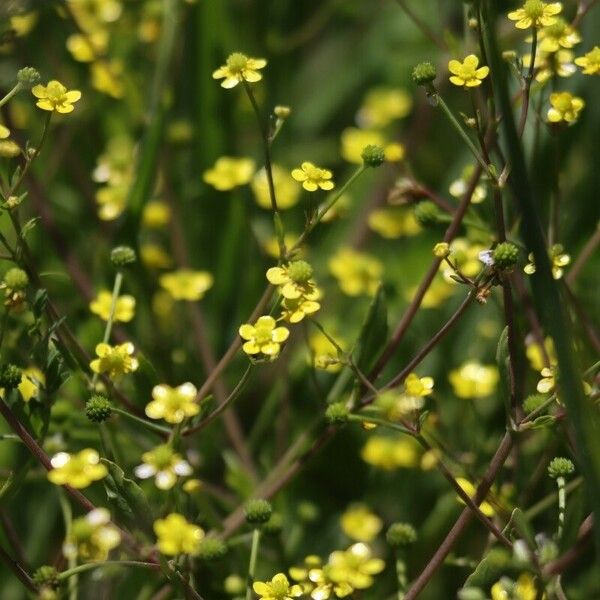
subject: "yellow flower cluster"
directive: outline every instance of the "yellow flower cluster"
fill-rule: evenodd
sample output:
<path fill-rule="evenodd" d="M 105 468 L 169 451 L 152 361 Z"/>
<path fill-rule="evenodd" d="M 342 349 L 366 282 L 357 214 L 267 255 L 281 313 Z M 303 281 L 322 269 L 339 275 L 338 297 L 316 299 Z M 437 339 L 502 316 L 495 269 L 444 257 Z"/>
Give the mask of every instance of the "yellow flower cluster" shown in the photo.
<path fill-rule="evenodd" d="M 564 267 L 571 263 L 571 256 L 565 253 L 562 244 L 554 244 L 550 249 L 548 254 L 550 260 L 553 278 L 556 280 L 562 278 L 564 271 Z M 524 268 L 524 272 L 530 275 L 536 272 L 536 268 L 533 255 L 531 252 L 528 256 L 529 262 Z"/>
<path fill-rule="evenodd" d="M 157 536 L 157 546 L 159 551 L 166 556 L 176 556 L 182 554 L 195 556 L 199 553 L 200 543 L 205 534 L 202 528 L 187 521 L 183 515 L 176 513 L 171 513 L 163 519 L 159 519 L 154 522 L 154 531 Z"/>
<path fill-rule="evenodd" d="M 340 519 L 340 525 L 345 534 L 352 539 L 361 542 L 371 542 L 379 533 L 383 526 L 382 520 L 369 509 L 367 505 L 363 504 L 353 504 L 342 515 Z"/>
<path fill-rule="evenodd" d="M 490 395 L 495 391 L 499 378 L 498 369 L 493 365 L 483 365 L 476 361 L 468 361 L 462 365 L 457 369 L 451 371 L 448 377 L 456 396 L 466 399 L 484 398 Z"/>
<path fill-rule="evenodd" d="M 127 322 L 134 318 L 136 301 L 134 297 L 130 295 L 124 295 L 118 297 L 115 304 L 115 309 L 113 317 L 113 322 Z M 107 290 L 101 290 L 97 295 L 95 299 L 91 301 L 89 307 L 91 312 L 105 321 L 109 319 L 112 303 L 112 293 Z"/>
<path fill-rule="evenodd" d="M 176 271 L 162 275 L 159 279 L 160 286 L 167 291 L 174 300 L 197 301 L 203 298 L 206 291 L 212 287 L 214 279 L 212 275 L 205 271 L 197 271 L 189 269 L 180 269 Z"/>
<path fill-rule="evenodd" d="M 88 487 L 93 482 L 102 479 L 109 473 L 106 466 L 100 463 L 100 457 L 97 451 L 89 448 L 81 451 L 76 454 L 71 454 L 64 452 L 60 452 L 54 455 L 51 459 L 52 468 L 48 473 L 48 477 L 49 481 L 57 485 L 67 485 L 79 489 Z"/>
<path fill-rule="evenodd" d="M 536 583 L 532 575 L 528 573 L 522 573 L 518 578 L 516 582 L 504 577 L 500 580 L 494 583 L 491 589 L 491 600 L 535 600 L 539 597 Z M 545 593 L 541 596 L 541 600 L 546 600 L 547 597 Z"/>
<path fill-rule="evenodd" d="M 272 164 L 271 172 L 272 170 L 273 181 L 278 208 L 282 210 L 288 209 L 296 205 L 300 197 L 300 190 L 291 176 L 288 170 L 276 164 Z M 251 183 L 251 188 L 257 204 L 261 207 L 265 209 L 271 210 L 271 200 L 266 171 L 262 167 L 253 177 Z"/>
<path fill-rule="evenodd" d="M 584 107 L 585 103 L 583 99 L 565 91 L 566 92 L 555 92 L 550 95 L 550 101 L 551 107 L 547 113 L 549 123 L 558 123 L 563 122 L 570 125 L 576 122 L 581 111 Z"/>
<path fill-rule="evenodd" d="M 412 468 L 418 465 L 419 459 L 419 448 L 416 442 L 412 438 L 406 437 L 394 438 L 376 435 L 372 435 L 362 449 L 361 456 L 364 461 L 369 464 L 387 471 L 391 471 L 401 468 Z"/>
<path fill-rule="evenodd" d="M 330 258 L 328 264 L 331 274 L 338 280 L 338 284 L 343 293 L 350 296 L 358 296 L 363 294 L 370 295 L 374 295 L 380 283 L 383 272 L 383 265 L 379 260 L 369 254 L 360 252 L 348 247 L 340 249 L 335 255 Z"/>
<path fill-rule="evenodd" d="M 252 159 L 243 157 L 238 158 L 227 156 L 222 156 L 216 161 L 214 166 L 203 173 L 203 180 L 219 191 L 228 191 L 240 186 L 248 184 L 250 182 L 255 171 L 255 163 Z"/>
<path fill-rule="evenodd" d="M 90 511 L 84 516 L 74 520 L 62 548 L 64 556 L 69 559 L 77 559 L 81 561 L 103 561 L 107 559 L 110 552 L 121 543 L 121 535 L 118 528 L 110 522 L 110 512 L 104 508 L 97 508 Z"/>

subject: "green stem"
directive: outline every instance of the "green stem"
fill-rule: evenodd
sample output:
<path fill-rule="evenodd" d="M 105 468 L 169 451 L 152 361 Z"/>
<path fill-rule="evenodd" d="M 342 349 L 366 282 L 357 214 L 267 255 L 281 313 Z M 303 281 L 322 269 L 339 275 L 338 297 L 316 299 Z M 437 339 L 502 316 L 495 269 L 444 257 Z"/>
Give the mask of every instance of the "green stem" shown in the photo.
<path fill-rule="evenodd" d="M 565 477 L 558 477 L 556 481 L 557 485 L 558 493 L 558 516 L 557 539 L 558 542 L 561 539 L 563 534 L 565 517 L 566 505 Z"/>
<path fill-rule="evenodd" d="M 138 561 L 131 561 L 127 560 L 123 561 L 115 561 L 107 560 L 109 561 L 87 563 L 74 567 L 59 573 L 58 578 L 59 581 L 63 581 L 84 572 L 98 568 L 101 568 L 107 566 L 133 567 L 152 569 L 156 569 L 160 567 L 155 563 L 153 563 Z"/>
<path fill-rule="evenodd" d="M 21 90 L 23 86 L 19 81 L 1 100 L 0 98 L 0 107 L 1 107 L 5 104 Z"/>
<path fill-rule="evenodd" d="M 361 423 L 372 423 L 412 436 L 414 436 L 414 432 L 409 429 L 401 424 L 393 423 L 377 417 L 365 416 L 354 414 L 348 415 L 348 420 L 351 421 Z"/>
<path fill-rule="evenodd" d="M 405 596 L 405 592 L 407 584 L 406 565 L 403 559 L 397 555 L 395 563 L 398 589 L 397 594 L 397 600 L 403 600 Z"/>
<path fill-rule="evenodd" d="M 254 581 L 257 560 L 261 534 L 260 529 L 256 528 L 253 532 L 250 559 L 249 563 L 247 583 L 246 600 L 252 600 L 252 585 Z"/>
<path fill-rule="evenodd" d="M 153 431 L 162 435 L 170 435 L 171 431 L 170 429 L 141 418 L 134 415 L 124 410 L 117 407 L 113 407 L 112 411 L 140 424 Z"/>

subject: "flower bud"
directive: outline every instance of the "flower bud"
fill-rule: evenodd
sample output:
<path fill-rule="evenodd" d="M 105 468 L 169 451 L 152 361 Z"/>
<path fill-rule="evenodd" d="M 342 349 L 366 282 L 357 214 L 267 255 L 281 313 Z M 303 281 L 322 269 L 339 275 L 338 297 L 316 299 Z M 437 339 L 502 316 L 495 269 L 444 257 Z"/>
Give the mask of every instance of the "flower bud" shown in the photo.
<path fill-rule="evenodd" d="M 376 145 L 367 145 L 363 150 L 361 156 L 365 166 L 375 168 L 381 166 L 385 160 L 385 153 L 383 147 Z"/>
<path fill-rule="evenodd" d="M 227 553 L 228 549 L 226 543 L 217 538 L 208 537 L 201 540 L 198 550 L 198 557 L 202 560 L 207 562 L 223 558 Z"/>
<path fill-rule="evenodd" d="M 450 252 L 449 244 L 445 242 L 441 242 L 434 245 L 433 253 L 436 257 L 441 258 L 445 258 L 449 256 Z"/>
<path fill-rule="evenodd" d="M 311 265 L 305 261 L 301 260 L 290 262 L 287 268 L 287 273 L 290 278 L 296 283 L 305 283 L 312 277 L 313 273 L 313 269 Z"/>
<path fill-rule="evenodd" d="M 435 79 L 437 75 L 436 69 L 434 65 L 430 62 L 423 62 L 416 65 L 413 70 L 412 74 L 412 78 L 415 83 L 422 86 L 432 83 Z"/>
<path fill-rule="evenodd" d="M 136 254 L 132 247 L 126 246 L 119 246 L 114 248 L 111 252 L 111 260 L 113 264 L 118 267 L 126 266 L 135 262 L 136 260 Z"/>
<path fill-rule="evenodd" d="M 519 250 L 517 246 L 510 242 L 502 242 L 495 247 L 492 254 L 495 266 L 502 270 L 511 270 L 517 263 L 519 255 Z"/>
<path fill-rule="evenodd" d="M 331 404 L 327 407 L 325 415 L 326 421 L 331 425 L 341 425 L 345 424 L 348 420 L 349 412 L 344 403 L 342 402 L 338 402 Z"/>
<path fill-rule="evenodd" d="M 21 291 L 25 289 L 29 283 L 29 279 L 26 272 L 19 268 L 15 267 L 10 269 L 5 273 L 3 282 L 6 287 L 7 288 L 13 291 Z"/>
<path fill-rule="evenodd" d="M 94 423 L 101 423 L 109 419 L 112 413 L 112 406 L 110 401 L 105 397 L 99 394 L 93 396 L 86 402 L 85 411 L 87 418 Z"/>
<path fill-rule="evenodd" d="M 386 532 L 386 539 L 389 545 L 394 548 L 409 545 L 415 542 L 417 538 L 417 534 L 413 526 L 408 523 L 398 522 L 391 525 Z"/>
<path fill-rule="evenodd" d="M 30 88 L 36 85 L 40 81 L 41 77 L 39 72 L 35 68 L 31 67 L 24 67 L 18 71 L 17 76 L 17 80 L 22 86 L 26 88 Z"/>
<path fill-rule="evenodd" d="M 556 479 L 560 477 L 566 477 L 574 472 L 575 468 L 574 464 L 570 459 L 562 457 L 555 457 L 550 463 L 548 467 L 548 474 L 551 478 Z"/>
<path fill-rule="evenodd" d="M 414 215 L 419 224 L 425 227 L 430 227 L 437 224 L 440 216 L 440 212 L 437 206 L 432 201 L 424 200 L 417 204 L 414 209 Z"/>
<path fill-rule="evenodd" d="M 32 578 L 33 581 L 37 587 L 42 587 L 46 586 L 52 588 L 57 588 L 59 584 L 58 576 L 58 572 L 56 568 L 48 565 L 44 565 L 40 567 L 33 573 Z"/>
<path fill-rule="evenodd" d="M 290 116 L 291 112 L 291 108 L 289 106 L 285 106 L 277 105 L 274 109 L 274 115 L 279 119 L 286 119 Z"/>
<path fill-rule="evenodd" d="M 14 365 L 10 364 L 5 364 L 0 367 L 0 387 L 8 389 L 12 389 L 17 387 L 21 383 L 22 377 L 22 372 L 20 368 Z"/>
<path fill-rule="evenodd" d="M 265 524 L 270 518 L 272 514 L 272 506 L 267 500 L 261 499 L 251 499 L 246 504 L 244 509 L 246 520 L 249 524 L 258 525 Z"/>

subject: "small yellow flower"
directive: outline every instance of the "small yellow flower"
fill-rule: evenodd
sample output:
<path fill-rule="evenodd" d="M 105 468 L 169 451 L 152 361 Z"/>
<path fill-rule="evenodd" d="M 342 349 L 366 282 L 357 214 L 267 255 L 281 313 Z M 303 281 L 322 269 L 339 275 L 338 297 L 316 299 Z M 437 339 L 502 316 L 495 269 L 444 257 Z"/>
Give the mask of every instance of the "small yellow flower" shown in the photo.
<path fill-rule="evenodd" d="M 556 21 L 556 17 L 562 10 L 562 5 L 560 2 L 546 3 L 541 0 L 527 0 L 522 7 L 514 11 L 509 12 L 507 16 L 510 20 L 516 21 L 515 27 L 519 29 L 538 28 L 552 26 Z"/>
<path fill-rule="evenodd" d="M 117 219 L 124 211 L 126 207 L 129 190 L 127 185 L 108 185 L 97 189 L 95 196 L 96 202 L 98 205 L 98 217 L 104 221 L 111 221 Z"/>
<path fill-rule="evenodd" d="M 479 58 L 475 55 L 471 54 L 466 57 L 462 63 L 457 60 L 450 60 L 448 64 L 448 69 L 452 74 L 449 79 L 454 85 L 467 88 L 479 86 L 489 73 L 489 67 L 483 66 L 478 68 L 479 62 Z"/>
<path fill-rule="evenodd" d="M 9 137 L 10 135 L 10 131 L 7 127 L 2 124 L 0 124 L 0 139 L 5 139 Z"/>
<path fill-rule="evenodd" d="M 219 191 L 228 191 L 240 186 L 248 184 L 251 180 L 255 170 L 255 163 L 252 159 L 243 157 L 239 158 L 223 156 L 216 161 L 214 166 L 203 173 L 203 180 Z"/>
<path fill-rule="evenodd" d="M 289 171 L 276 164 L 272 164 L 272 170 L 273 180 L 278 208 L 283 210 L 288 209 L 296 205 L 300 197 L 300 190 L 291 176 Z M 268 210 L 272 208 L 268 182 L 265 169 L 263 168 L 256 172 L 251 182 L 251 188 L 257 204 L 261 207 Z"/>
<path fill-rule="evenodd" d="M 321 306 L 318 301 L 322 294 L 320 288 L 315 288 L 313 292 L 296 299 L 284 299 L 282 303 L 282 311 L 281 316 L 284 321 L 291 323 L 296 323 L 301 322 L 304 318 L 313 314 L 319 310 Z"/>
<path fill-rule="evenodd" d="M 292 170 L 291 174 L 295 181 L 301 182 L 304 189 L 312 192 L 320 189 L 328 191 L 334 189 L 334 183 L 332 180 L 332 172 L 328 170 L 317 167 L 309 162 L 303 162 L 299 168 Z"/>
<path fill-rule="evenodd" d="M 545 367 L 541 369 L 540 373 L 543 377 L 538 382 L 536 388 L 538 392 L 543 394 L 552 392 L 556 386 L 556 371 L 555 367 Z"/>
<path fill-rule="evenodd" d="M 491 600 L 535 600 L 538 598 L 537 587 L 534 579 L 530 573 L 524 573 L 519 576 L 516 582 L 504 577 L 493 585 L 491 589 Z M 543 593 L 541 600 L 546 600 L 547 596 Z"/>
<path fill-rule="evenodd" d="M 572 76 L 578 71 L 574 63 L 574 53 L 570 50 L 564 49 L 560 49 L 556 52 L 547 52 L 540 50 L 536 51 L 535 70 L 535 80 L 540 83 L 544 83 L 556 75 L 565 78 Z M 531 57 L 528 53 L 522 59 L 524 67 L 529 68 L 531 61 Z"/>
<path fill-rule="evenodd" d="M 167 444 L 163 444 L 156 447 L 152 450 L 143 454 L 142 459 L 143 463 L 134 468 L 134 472 L 137 477 L 141 479 L 147 479 L 154 476 L 156 485 L 159 489 L 166 490 L 171 489 L 177 481 L 177 477 L 183 477 L 191 475 L 192 469 L 188 462 L 186 461 Z"/>
<path fill-rule="evenodd" d="M 600 75 L 600 46 L 595 46 L 594 48 L 583 56 L 575 59 L 575 64 L 582 67 L 582 73 L 588 75 Z"/>
<path fill-rule="evenodd" d="M 74 110 L 73 103 L 78 101 L 81 97 L 81 92 L 77 90 L 73 90 L 69 91 L 63 84 L 56 80 L 50 80 L 46 86 L 39 84 L 32 88 L 32 94 L 39 100 L 35 103 L 40 109 L 48 111 L 55 111 L 62 114 L 70 113 Z"/>
<path fill-rule="evenodd" d="M 385 127 L 393 121 L 404 117 L 409 114 L 412 107 L 412 99 L 410 94 L 402 89 L 397 89 L 375 88 L 367 94 L 358 113 L 357 118 L 360 124 L 365 128 L 376 127 Z"/>
<path fill-rule="evenodd" d="M 525 340 L 526 344 L 526 355 L 533 370 L 540 371 L 545 367 L 544 354 L 540 344 L 532 340 L 529 335 Z M 552 366 L 557 364 L 556 354 L 553 339 L 547 336 L 544 341 L 544 349 L 550 364 Z"/>
<path fill-rule="evenodd" d="M 132 295 L 124 295 L 117 298 L 113 320 L 116 322 L 128 322 L 134 317 L 136 301 Z M 107 321 L 109 317 L 112 304 L 112 293 L 107 290 L 101 290 L 97 295 L 95 299 L 91 301 L 89 307 L 91 312 L 99 316 L 102 320 Z"/>
<path fill-rule="evenodd" d="M 86 34 L 73 34 L 67 37 L 66 42 L 67 49 L 76 61 L 87 63 L 94 61 L 99 55 L 103 55 L 107 49 L 109 38 L 109 32 L 105 29 L 97 29 Z"/>
<path fill-rule="evenodd" d="M 51 464 L 53 468 L 49 471 L 47 476 L 49 481 L 57 485 L 70 485 L 71 487 L 79 489 L 88 487 L 92 482 L 103 479 L 108 473 L 106 466 L 100 463 L 100 457 L 97 451 L 89 448 L 83 450 L 76 454 L 71 454 L 64 452 L 60 452 L 54 455 L 51 460 Z"/>
<path fill-rule="evenodd" d="M 383 272 L 383 265 L 379 260 L 368 254 L 359 252 L 351 248 L 341 248 L 328 262 L 329 270 L 336 279 L 343 293 L 350 296 L 358 296 L 362 294 L 374 295 L 380 283 Z"/>
<path fill-rule="evenodd" d="M 470 498 L 474 498 L 476 494 L 476 488 L 470 481 L 466 479 L 461 477 L 457 477 L 456 480 L 460 487 Z M 484 500 L 479 506 L 480 509 L 483 514 L 488 517 L 492 517 L 495 513 L 494 509 L 490 503 Z M 457 499 L 460 503 L 465 504 L 463 500 L 457 495 Z"/>
<path fill-rule="evenodd" d="M 173 259 L 161 246 L 153 242 L 146 242 L 141 245 L 140 250 L 140 257 L 145 266 L 151 269 L 166 269 L 173 266 Z"/>
<path fill-rule="evenodd" d="M 258 71 L 266 66 L 267 62 L 264 58 L 251 58 L 241 53 L 237 52 L 230 55 L 227 59 L 225 64 L 213 72 L 212 77 L 215 79 L 225 79 L 221 83 L 222 87 L 228 89 L 235 87 L 239 83 L 243 81 L 250 83 L 259 82 L 262 78 L 262 74 Z"/>
<path fill-rule="evenodd" d="M 367 463 L 371 465 L 388 471 L 392 471 L 401 468 L 413 468 L 419 463 L 419 450 L 415 441 L 411 438 L 403 437 L 396 439 L 382 436 L 372 435 L 362 449 L 361 454 L 362 459 Z"/>
<path fill-rule="evenodd" d="M 22 378 L 17 388 L 21 395 L 24 402 L 28 402 L 32 399 L 37 397 L 40 388 L 42 388 L 45 384 L 45 376 L 37 367 L 28 367 L 22 370 Z"/>
<path fill-rule="evenodd" d="M 340 524 L 342 529 L 347 536 L 354 540 L 361 542 L 371 542 L 379 533 L 383 526 L 383 522 L 379 517 L 369 510 L 368 506 L 364 504 L 356 504 L 350 506 L 342 515 L 340 519 Z"/>
<path fill-rule="evenodd" d="M 419 395 L 413 395 L 395 390 L 387 390 L 378 396 L 376 400 L 376 407 L 382 411 L 388 421 L 398 421 L 407 415 L 413 413 L 422 409 L 425 403 L 425 396 Z"/>
<path fill-rule="evenodd" d="M 145 205 L 142 217 L 142 222 L 144 226 L 153 229 L 159 229 L 166 226 L 170 222 L 171 216 L 171 208 L 167 203 L 159 200 L 156 200 L 149 202 Z"/>
<path fill-rule="evenodd" d="M 554 244 L 549 251 L 549 256 L 551 264 L 552 274 L 555 280 L 562 278 L 564 271 L 563 267 L 567 266 L 571 261 L 571 256 L 563 252 L 564 248 L 561 244 Z M 529 263 L 524 268 L 524 272 L 527 274 L 532 274 L 536 272 L 536 267 L 534 261 L 533 253 L 528 254 Z"/>
<path fill-rule="evenodd" d="M 253 583 L 253 591 L 260 596 L 260 600 L 292 600 L 302 595 L 303 591 L 300 585 L 290 583 L 285 574 L 279 573 L 272 578 L 270 582 L 262 582 L 258 581 Z"/>
<path fill-rule="evenodd" d="M 175 556 L 181 554 L 186 554 L 194 556 L 198 554 L 201 541 L 206 533 L 198 526 L 188 522 L 181 514 L 175 513 L 171 513 L 164 518 L 156 520 L 153 527 L 157 537 L 157 545 L 160 552 L 165 555 L 170 556 Z"/>
<path fill-rule="evenodd" d="M 119 60 L 98 60 L 93 62 L 90 68 L 92 85 L 95 89 L 113 98 L 118 99 L 123 98 L 125 91 L 125 87 L 123 81 L 124 64 Z"/>
<path fill-rule="evenodd" d="M 375 210 L 371 212 L 368 218 L 368 224 L 371 229 L 386 239 L 396 239 L 402 236 L 413 236 L 421 232 L 421 227 L 416 220 L 413 211 L 405 207 L 388 207 Z"/>
<path fill-rule="evenodd" d="M 363 164 L 362 154 L 365 147 L 371 145 L 384 147 L 384 151 L 385 159 L 390 162 L 397 162 L 403 159 L 405 153 L 404 148 L 400 143 L 388 143 L 385 136 L 379 131 L 349 127 L 344 130 L 341 135 L 341 155 L 347 161 L 354 164 Z"/>
<path fill-rule="evenodd" d="M 290 567 L 289 572 L 291 579 L 300 585 L 304 594 L 307 595 L 311 593 L 316 588 L 315 577 L 315 573 L 318 569 L 320 572 L 322 565 L 322 559 L 316 555 L 309 555 L 304 558 L 302 565 L 298 565 Z M 330 596 L 321 596 L 326 600 Z"/>
<path fill-rule="evenodd" d="M 127 342 L 116 346 L 111 346 L 105 343 L 101 343 L 96 346 L 95 351 L 98 358 L 90 362 L 90 367 L 93 372 L 100 374 L 106 373 L 111 378 L 113 378 L 137 370 L 139 363 L 137 359 L 133 357 L 134 347 L 132 343 Z"/>
<path fill-rule="evenodd" d="M 449 373 L 449 380 L 457 397 L 466 399 L 477 398 L 483 398 L 493 393 L 499 380 L 499 374 L 497 368 L 492 365 L 483 365 L 476 361 L 469 361 Z"/>
<path fill-rule="evenodd" d="M 286 341 L 289 336 L 289 330 L 285 327 L 276 327 L 276 322 L 274 318 L 270 316 L 260 316 L 254 325 L 248 324 L 241 325 L 239 329 L 239 334 L 245 342 L 242 347 L 245 353 L 252 357 L 261 358 L 260 354 L 271 360 L 276 359 L 280 352 L 282 343 Z"/>
<path fill-rule="evenodd" d="M 404 382 L 405 391 L 409 396 L 422 397 L 429 395 L 433 392 L 434 382 L 433 378 L 428 376 L 420 378 L 416 373 L 410 373 L 406 378 Z"/>
<path fill-rule="evenodd" d="M 569 92 L 555 92 L 550 95 L 551 108 L 547 112 L 548 121 L 552 123 L 564 122 L 571 124 L 577 121 L 580 111 L 584 108 L 585 104 L 583 99 L 573 95 Z"/>
<path fill-rule="evenodd" d="M 555 23 L 549 27 L 545 27 L 539 31 L 538 35 L 539 47 L 541 51 L 551 53 L 556 52 L 562 48 L 568 49 L 572 48 L 581 41 L 581 37 L 577 31 L 561 17 L 557 17 Z"/>
<path fill-rule="evenodd" d="M 210 273 L 203 271 L 196 271 L 188 269 L 181 269 L 176 271 L 162 275 L 159 280 L 161 287 L 167 291 L 175 300 L 196 301 L 202 299 L 206 291 L 212 287 L 214 279 Z"/>
<path fill-rule="evenodd" d="M 103 508 L 95 508 L 82 517 L 75 519 L 72 524 L 70 532 L 63 545 L 63 553 L 66 558 L 71 559 L 77 558 L 82 561 L 106 561 L 111 550 L 117 547 L 121 541 L 121 536 L 117 527 L 111 523 L 109 510 Z"/>
<path fill-rule="evenodd" d="M 482 263 L 480 259 L 480 253 L 488 249 L 487 247 L 479 243 L 472 243 L 465 238 L 455 238 L 450 245 L 450 249 L 453 261 L 464 275 L 468 277 L 474 277 L 482 270 Z M 444 264 L 442 267 L 442 272 L 445 280 L 454 285 L 457 283 L 452 276 L 456 273 L 451 267 Z"/>
<path fill-rule="evenodd" d="M 360 542 L 353 545 L 345 551 L 336 551 L 331 554 L 328 561 L 327 575 L 333 582 L 347 582 L 352 588 L 360 590 L 370 587 L 374 583 L 373 576 L 384 570 L 385 564 L 383 560 L 378 558 L 372 558 L 370 548 L 365 544 Z"/>
<path fill-rule="evenodd" d="M 146 415 L 153 419 L 163 419 L 169 423 L 174 424 L 181 423 L 184 419 L 198 414 L 200 409 L 196 401 L 197 389 L 192 383 L 187 382 L 175 388 L 162 384 L 155 386 L 152 391 L 152 396 L 153 400 L 147 404 L 145 411 Z"/>
<path fill-rule="evenodd" d="M 343 357 L 338 356 L 338 350 L 326 336 L 321 331 L 317 331 L 309 337 L 308 342 L 312 361 L 315 368 L 324 370 L 331 373 L 339 372 L 343 365 Z M 336 336 L 332 336 L 341 349 L 345 349 L 346 345 L 345 340 L 340 339 Z"/>
<path fill-rule="evenodd" d="M 460 178 L 453 181 L 449 187 L 449 193 L 456 198 L 461 198 L 466 192 L 468 188 L 469 182 L 475 168 L 471 165 L 467 165 L 462 171 Z M 478 204 L 484 201 L 487 195 L 487 190 L 485 184 L 478 184 L 473 191 L 471 198 L 471 203 Z"/>
<path fill-rule="evenodd" d="M 269 269 L 266 274 L 267 280 L 272 284 L 278 286 L 279 293 L 286 299 L 295 300 L 308 297 L 312 299 L 317 288 L 314 279 L 312 279 L 313 270 L 310 264 L 302 260 L 296 260 L 280 267 L 273 267 Z"/>

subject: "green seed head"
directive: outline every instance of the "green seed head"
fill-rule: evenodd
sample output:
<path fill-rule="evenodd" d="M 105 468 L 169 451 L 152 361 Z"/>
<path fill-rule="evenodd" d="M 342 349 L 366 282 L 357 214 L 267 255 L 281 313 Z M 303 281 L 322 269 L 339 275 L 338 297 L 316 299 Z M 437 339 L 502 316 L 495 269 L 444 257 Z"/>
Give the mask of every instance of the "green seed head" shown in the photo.
<path fill-rule="evenodd" d="M 408 523 L 398 522 L 391 525 L 386 532 L 386 540 L 391 547 L 397 547 L 409 545 L 413 543 L 417 540 L 417 533 L 413 526 Z"/>
<path fill-rule="evenodd" d="M 440 212 L 437 206 L 432 201 L 424 200 L 417 204 L 414 209 L 414 215 L 419 224 L 425 227 L 431 227 L 437 224 L 440 216 Z"/>
<path fill-rule="evenodd" d="M 336 403 L 330 404 L 326 410 L 325 417 L 327 421 L 330 425 L 341 425 L 345 424 L 348 420 L 349 412 L 344 403 L 342 402 L 338 402 Z"/>
<path fill-rule="evenodd" d="M 516 265 L 519 255 L 519 250 L 517 246 L 509 242 L 502 242 L 496 246 L 492 254 L 495 266 L 502 270 L 510 270 Z"/>
<path fill-rule="evenodd" d="M 208 537 L 202 540 L 199 547 L 199 553 L 198 555 L 200 559 L 208 562 L 220 559 L 226 555 L 228 549 L 226 544 L 221 539 Z"/>
<path fill-rule="evenodd" d="M 548 467 L 548 474 L 551 478 L 556 479 L 560 477 L 566 477 L 574 472 L 575 468 L 574 464 L 570 459 L 562 457 L 555 457 L 550 463 Z"/>
<path fill-rule="evenodd" d="M 114 265 L 118 267 L 125 266 L 134 263 L 136 260 L 136 254 L 134 250 L 130 247 L 126 246 L 119 246 L 114 248 L 111 252 L 111 260 Z"/>
<path fill-rule="evenodd" d="M 86 403 L 85 410 L 87 418 L 94 423 L 101 423 L 109 419 L 112 413 L 112 406 L 110 401 L 105 397 L 101 395 L 93 395 Z"/>
<path fill-rule="evenodd" d="M 0 367 L 0 387 L 8 389 L 12 389 L 17 387 L 21 383 L 22 377 L 22 372 L 20 368 L 14 365 L 10 364 L 5 364 Z"/>
<path fill-rule="evenodd" d="M 412 74 L 412 78 L 415 83 L 422 86 L 432 83 L 435 79 L 437 75 L 436 68 L 432 63 L 427 61 L 417 64 L 414 68 Z"/>
<path fill-rule="evenodd" d="M 244 509 L 246 520 L 249 524 L 258 525 L 265 524 L 271 518 L 272 512 L 272 506 L 267 500 L 261 499 L 251 499 L 246 504 Z"/>
<path fill-rule="evenodd" d="M 363 150 L 361 156 L 365 166 L 374 168 L 378 167 L 384 163 L 385 159 L 385 153 L 383 147 L 376 145 L 367 145 Z"/>
<path fill-rule="evenodd" d="M 30 88 L 36 85 L 40 81 L 41 77 L 39 72 L 35 68 L 31 67 L 24 67 L 18 71 L 17 76 L 17 80 L 23 87 Z"/>
<path fill-rule="evenodd" d="M 3 282 L 6 287 L 7 288 L 13 291 L 20 291 L 26 288 L 29 282 L 28 276 L 26 272 L 19 268 L 15 267 L 10 269 L 5 273 Z"/>
<path fill-rule="evenodd" d="M 299 260 L 289 263 L 287 268 L 287 272 L 289 277 L 296 283 L 305 283 L 312 277 L 313 273 L 313 269 L 310 264 L 303 260 Z"/>

